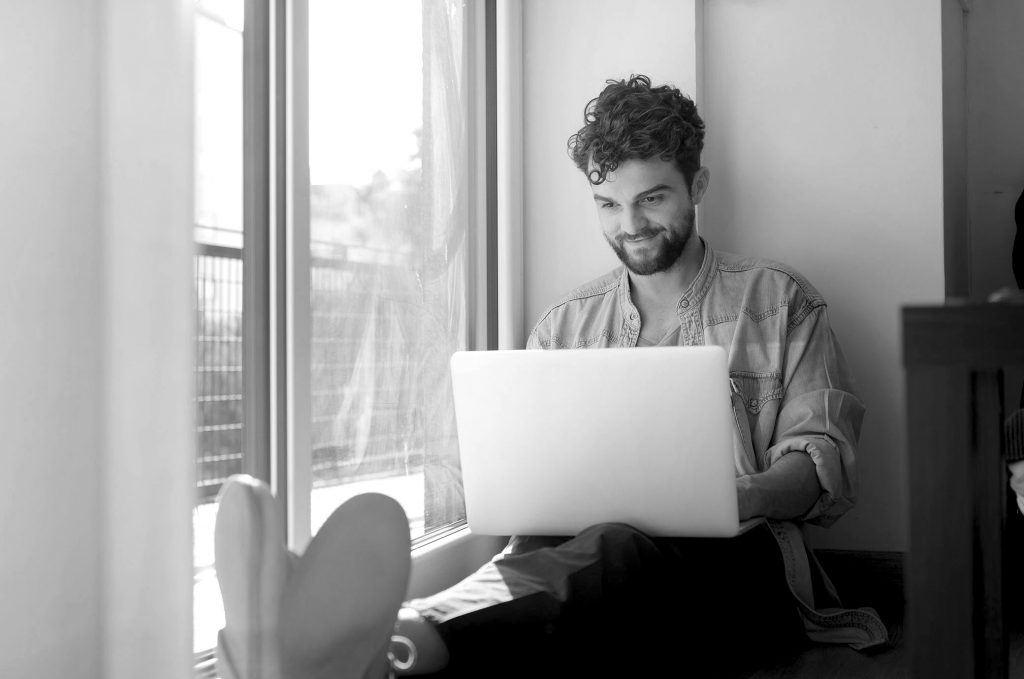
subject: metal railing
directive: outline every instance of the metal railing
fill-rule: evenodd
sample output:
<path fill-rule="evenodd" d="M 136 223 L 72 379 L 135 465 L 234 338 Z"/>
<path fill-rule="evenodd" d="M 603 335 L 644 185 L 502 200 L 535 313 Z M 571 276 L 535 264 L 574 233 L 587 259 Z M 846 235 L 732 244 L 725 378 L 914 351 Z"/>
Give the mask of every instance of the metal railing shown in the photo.
<path fill-rule="evenodd" d="M 421 312 L 424 296 L 407 264 L 353 262 L 338 258 L 315 258 L 311 267 L 312 359 L 312 438 L 314 487 L 334 485 L 349 480 L 409 472 L 424 466 L 423 412 L 413 392 L 418 385 L 416 367 L 405 358 L 425 353 L 430 335 Z M 241 248 L 197 243 L 195 266 L 196 487 L 198 503 L 212 501 L 228 476 L 244 471 L 244 419 L 245 377 L 243 363 L 243 265 Z M 352 407 L 350 402 L 354 386 L 374 394 L 371 400 Z"/>
<path fill-rule="evenodd" d="M 196 472 L 197 502 L 208 501 L 214 497 L 225 479 L 243 469 L 243 417 L 244 375 L 242 359 L 242 293 L 243 277 L 242 252 L 240 248 L 198 244 L 194 258 L 195 330 Z"/>

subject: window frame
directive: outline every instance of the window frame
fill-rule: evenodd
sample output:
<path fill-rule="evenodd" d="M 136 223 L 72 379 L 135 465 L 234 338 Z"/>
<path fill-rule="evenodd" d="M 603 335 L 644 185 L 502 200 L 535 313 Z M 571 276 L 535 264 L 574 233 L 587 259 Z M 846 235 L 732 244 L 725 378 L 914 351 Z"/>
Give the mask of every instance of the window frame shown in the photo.
<path fill-rule="evenodd" d="M 268 483 L 281 504 L 289 548 L 301 552 L 309 541 L 312 479 L 310 440 L 310 234 L 308 154 L 308 0 L 244 0 L 243 61 L 243 394 L 243 471 Z M 471 223 L 483 225 L 468 232 L 471 266 L 468 289 L 469 316 L 467 346 L 471 349 L 509 348 L 511 333 L 521 334 L 522 302 L 521 207 L 517 219 L 499 211 L 499 201 L 521 200 L 522 149 L 511 144 L 522 137 L 521 107 L 499 117 L 497 108 L 521 99 L 521 6 L 513 0 L 466 0 L 467 81 L 472 89 L 467 122 L 471 163 L 468 173 Z M 412 544 L 413 567 L 407 596 L 423 596 L 453 584 L 501 549 L 502 538 L 472 535 L 464 522 L 427 533 Z M 214 671 L 212 649 L 196 653 L 196 676 Z"/>
<path fill-rule="evenodd" d="M 311 368 L 309 163 L 308 0 L 246 0 L 246 55 L 255 63 L 246 71 L 248 124 L 245 146 L 257 168 L 246 158 L 246 205 L 253 219 L 246 218 L 246 244 L 252 242 L 253 280 L 266 271 L 266 305 L 261 307 L 258 298 L 249 302 L 266 323 L 254 318 L 251 329 L 266 345 L 253 344 L 252 359 L 270 367 L 265 377 L 252 381 L 263 392 L 245 392 L 252 400 L 252 416 L 268 424 L 258 432 L 269 445 L 254 442 L 252 474 L 267 481 L 284 508 L 288 548 L 302 552 L 310 538 L 312 474 L 310 372 Z M 471 266 L 468 288 L 469 317 L 467 347 L 471 349 L 497 349 L 501 324 L 498 315 L 498 201 L 496 48 L 496 0 L 466 1 L 466 46 L 470 108 L 467 119 L 471 165 L 468 172 L 471 222 L 484 227 L 470 230 Z M 464 522 L 432 531 L 413 542 L 416 549 L 447 538 L 464 527 Z M 250 7 L 255 18 L 252 36 L 248 30 Z"/>
<path fill-rule="evenodd" d="M 269 72 L 270 62 L 270 4 L 261 0 L 244 0 L 243 59 L 243 315 L 243 409 L 245 426 L 243 431 L 244 471 L 255 477 L 269 481 L 271 456 L 270 325 L 270 199 L 271 181 L 270 148 Z"/>

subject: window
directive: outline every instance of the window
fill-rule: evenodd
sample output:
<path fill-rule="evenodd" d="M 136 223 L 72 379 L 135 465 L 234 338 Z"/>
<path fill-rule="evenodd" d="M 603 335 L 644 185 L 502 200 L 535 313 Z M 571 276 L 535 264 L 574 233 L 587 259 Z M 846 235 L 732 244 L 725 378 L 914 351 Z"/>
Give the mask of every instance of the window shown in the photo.
<path fill-rule="evenodd" d="M 213 528 L 216 515 L 216 495 L 226 477 L 246 470 L 243 407 L 245 384 L 243 359 L 243 255 L 243 79 L 243 0 L 199 0 L 195 5 L 195 201 L 194 234 L 196 246 L 194 260 L 196 447 L 196 505 L 193 513 L 194 611 L 194 651 L 213 648 L 223 618 L 213 556 Z"/>
<path fill-rule="evenodd" d="M 414 539 L 465 519 L 448 363 L 451 353 L 470 346 L 470 300 L 473 260 L 469 230 L 470 113 L 465 3 L 448 0 L 397 0 L 369 3 L 340 3 L 329 0 L 309 0 L 309 163 L 311 366 L 310 436 L 312 455 L 311 533 L 347 498 L 370 489 L 394 496 L 405 507 Z"/>
<path fill-rule="evenodd" d="M 421 543 L 463 523 L 464 515 L 448 363 L 452 351 L 488 346 L 484 168 L 483 5 L 462 0 L 390 0 L 365 4 L 323 0 L 195 0 L 196 159 L 195 262 L 196 370 L 195 647 L 198 666 L 209 666 L 223 614 L 213 561 L 213 531 L 219 487 L 230 474 L 247 472 L 271 482 L 289 513 L 290 541 L 300 547 L 344 499 L 369 490 L 393 495 L 408 513 L 412 535 Z"/>

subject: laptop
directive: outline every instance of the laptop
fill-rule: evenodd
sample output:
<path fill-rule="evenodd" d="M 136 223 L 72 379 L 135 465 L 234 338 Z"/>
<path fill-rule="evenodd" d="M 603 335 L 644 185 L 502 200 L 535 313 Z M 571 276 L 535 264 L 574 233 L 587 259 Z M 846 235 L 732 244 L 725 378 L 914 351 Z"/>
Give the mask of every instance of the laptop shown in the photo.
<path fill-rule="evenodd" d="M 572 350 L 458 351 L 450 359 L 468 524 L 475 533 L 493 535 L 573 535 L 598 522 L 625 522 L 655 537 L 732 537 L 761 521 L 739 522 L 733 456 L 733 424 L 725 349 L 715 346 Z"/>

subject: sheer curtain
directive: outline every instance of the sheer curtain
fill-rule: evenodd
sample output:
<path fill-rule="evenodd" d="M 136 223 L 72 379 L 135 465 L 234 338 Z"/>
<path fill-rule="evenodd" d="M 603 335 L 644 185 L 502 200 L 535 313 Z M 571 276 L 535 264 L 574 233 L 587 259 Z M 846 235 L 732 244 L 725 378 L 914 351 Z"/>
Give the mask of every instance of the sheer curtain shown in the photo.
<path fill-rule="evenodd" d="M 312 392 L 313 493 L 310 511 L 314 533 L 332 509 L 353 494 L 371 489 L 393 495 L 407 509 L 414 538 L 465 517 L 448 364 L 451 353 L 467 347 L 469 274 L 467 177 L 468 169 L 465 2 L 446 0 L 391 1 L 360 4 L 310 0 L 310 97 Z"/>

